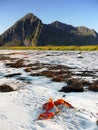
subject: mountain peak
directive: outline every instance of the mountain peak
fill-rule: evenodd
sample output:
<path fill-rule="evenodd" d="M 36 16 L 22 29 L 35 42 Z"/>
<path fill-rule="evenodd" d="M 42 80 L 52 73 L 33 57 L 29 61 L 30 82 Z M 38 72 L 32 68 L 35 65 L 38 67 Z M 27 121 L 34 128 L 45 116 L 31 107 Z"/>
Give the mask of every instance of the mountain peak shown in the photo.
<path fill-rule="evenodd" d="M 57 20 L 51 23 L 51 25 L 57 26 L 63 24 L 65 24 Z"/>
<path fill-rule="evenodd" d="M 66 24 L 59 21 L 58 20 L 53 22 L 53 23 L 47 25 L 42 23 L 42 22 L 38 17 L 31 13 L 27 13 L 26 15 L 19 20 L 11 27 L 5 32 L 0 36 L 0 46 L 4 45 L 11 46 L 37 46 L 51 45 L 85 45 L 98 44 L 98 33 L 97 33 L 93 30 L 88 29 L 90 28 L 82 27 L 75 27 L 71 25 Z"/>
<path fill-rule="evenodd" d="M 33 16 L 35 14 L 32 13 L 28 13 L 24 16 Z"/>
<path fill-rule="evenodd" d="M 25 16 L 20 19 L 20 20 L 25 21 L 27 19 L 40 19 L 32 13 L 27 13 Z"/>
<path fill-rule="evenodd" d="M 58 23 L 62 23 L 61 22 L 57 20 L 53 22 L 50 24 L 56 23 L 54 24 Z"/>
<path fill-rule="evenodd" d="M 61 30 L 65 31 L 69 31 L 75 28 L 71 25 L 66 24 L 59 21 L 53 21 L 55 22 L 51 23 L 51 25 Z"/>

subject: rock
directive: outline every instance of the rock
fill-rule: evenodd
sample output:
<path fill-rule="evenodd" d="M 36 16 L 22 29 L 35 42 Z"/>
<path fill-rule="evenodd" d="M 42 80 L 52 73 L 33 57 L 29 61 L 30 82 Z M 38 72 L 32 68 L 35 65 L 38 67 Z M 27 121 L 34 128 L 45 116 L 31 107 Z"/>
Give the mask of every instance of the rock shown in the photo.
<path fill-rule="evenodd" d="M 77 79 L 72 79 L 74 78 L 70 79 L 67 81 L 67 86 L 65 86 L 59 91 L 64 92 L 83 92 L 84 90 L 82 83 Z"/>
<path fill-rule="evenodd" d="M 10 86 L 5 84 L 4 84 L 2 85 L 0 85 L 0 91 L 3 92 L 10 92 L 15 90 Z"/>
<path fill-rule="evenodd" d="M 89 90 L 93 91 L 98 92 L 98 80 L 95 81 L 89 86 Z"/>
<path fill-rule="evenodd" d="M 98 121 L 97 119 L 96 124 L 98 127 Z"/>
<path fill-rule="evenodd" d="M 21 75 L 21 73 L 15 73 L 11 74 L 5 75 L 5 77 L 13 77 L 19 75 Z"/>

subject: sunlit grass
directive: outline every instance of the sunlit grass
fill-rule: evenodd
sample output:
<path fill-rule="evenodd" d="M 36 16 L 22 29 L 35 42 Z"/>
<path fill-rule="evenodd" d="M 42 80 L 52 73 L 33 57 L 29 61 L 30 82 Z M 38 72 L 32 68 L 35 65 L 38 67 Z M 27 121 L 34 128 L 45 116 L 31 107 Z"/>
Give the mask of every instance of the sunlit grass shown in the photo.
<path fill-rule="evenodd" d="M 2 49 L 5 50 L 3 49 L 8 50 L 56 50 L 69 51 L 79 51 L 77 50 L 84 51 L 94 51 L 98 50 L 98 46 L 97 45 L 95 46 L 37 46 L 39 47 L 34 46 L 30 46 L 26 47 L 27 46 L 22 46 L 8 47 L 0 47 L 0 49 Z"/>

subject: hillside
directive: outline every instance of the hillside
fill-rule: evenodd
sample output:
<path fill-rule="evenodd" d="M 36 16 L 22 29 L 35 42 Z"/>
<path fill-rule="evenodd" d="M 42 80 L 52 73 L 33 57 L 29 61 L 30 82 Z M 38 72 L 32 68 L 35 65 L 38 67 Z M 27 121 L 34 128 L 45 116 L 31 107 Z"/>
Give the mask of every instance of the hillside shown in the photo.
<path fill-rule="evenodd" d="M 52 23 L 47 25 L 48 24 L 43 24 L 43 22 L 36 16 L 31 13 L 29 13 L 19 20 L 11 27 L 0 36 L 0 46 L 38 46 L 55 45 L 94 45 L 98 44 L 98 33 L 92 29 L 92 30 L 87 28 L 87 27 L 82 26 L 78 27 L 73 27 L 72 25 L 68 25 L 64 23 L 62 23 L 58 21 L 56 21 Z"/>

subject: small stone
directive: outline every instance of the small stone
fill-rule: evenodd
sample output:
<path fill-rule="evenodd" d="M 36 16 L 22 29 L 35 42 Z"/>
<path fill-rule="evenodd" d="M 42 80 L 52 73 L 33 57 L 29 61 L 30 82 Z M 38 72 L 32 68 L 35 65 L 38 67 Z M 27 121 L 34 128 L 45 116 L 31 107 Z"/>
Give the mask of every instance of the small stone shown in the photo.
<path fill-rule="evenodd" d="M 10 92 L 15 90 L 10 86 L 5 84 L 4 84 L 2 85 L 0 85 L 0 91 L 3 92 Z"/>
<path fill-rule="evenodd" d="M 96 124 L 98 127 L 98 121 L 97 119 Z"/>

